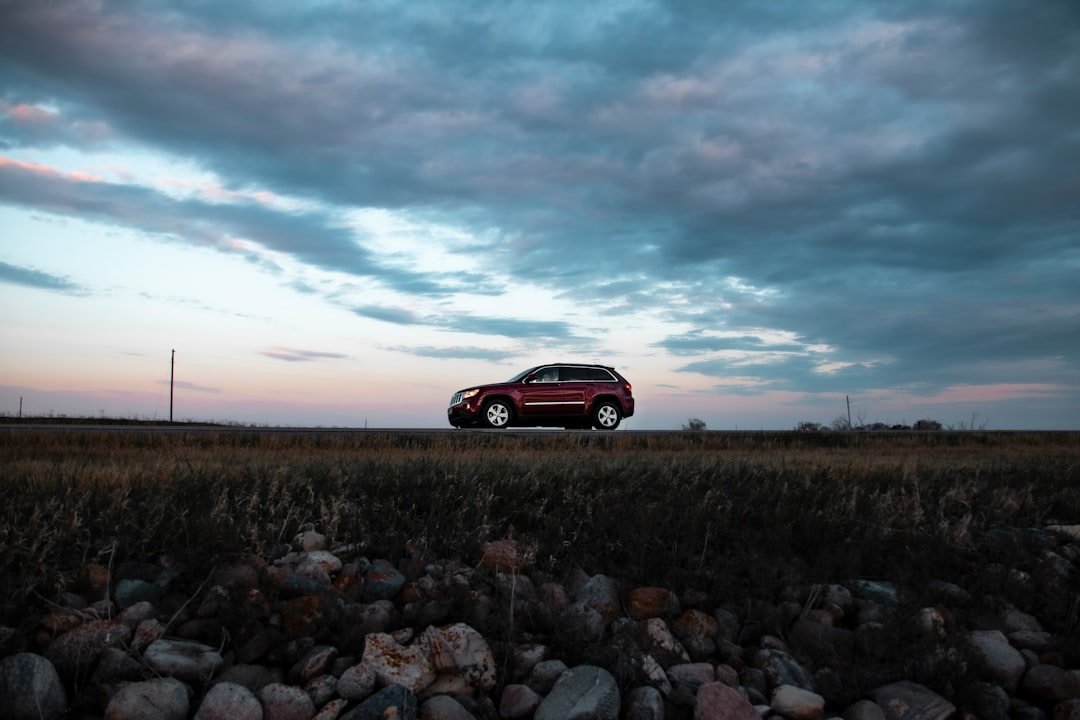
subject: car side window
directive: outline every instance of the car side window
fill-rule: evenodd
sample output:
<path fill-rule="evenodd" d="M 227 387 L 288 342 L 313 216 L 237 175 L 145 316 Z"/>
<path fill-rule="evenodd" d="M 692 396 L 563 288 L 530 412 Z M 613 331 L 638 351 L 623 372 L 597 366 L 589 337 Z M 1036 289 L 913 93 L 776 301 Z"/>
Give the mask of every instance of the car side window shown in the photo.
<path fill-rule="evenodd" d="M 588 369 L 581 367 L 563 367 L 561 370 L 561 379 L 564 381 L 586 381 L 590 379 Z"/>
<path fill-rule="evenodd" d="M 588 379 L 592 381 L 609 382 L 615 381 L 615 378 L 606 370 L 599 368 L 588 368 Z"/>
<path fill-rule="evenodd" d="M 537 375 L 537 382 L 546 383 L 555 382 L 559 382 L 559 369 L 555 367 L 548 367 L 540 370 Z"/>

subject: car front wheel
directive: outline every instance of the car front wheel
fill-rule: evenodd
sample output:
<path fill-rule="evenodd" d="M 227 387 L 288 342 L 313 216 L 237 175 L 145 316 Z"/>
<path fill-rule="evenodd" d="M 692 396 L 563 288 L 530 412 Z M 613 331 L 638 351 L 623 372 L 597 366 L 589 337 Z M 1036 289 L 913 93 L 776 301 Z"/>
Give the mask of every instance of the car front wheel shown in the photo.
<path fill-rule="evenodd" d="M 613 430 L 617 428 L 621 421 L 621 412 L 619 408 L 615 403 L 608 401 L 604 401 L 597 405 L 593 411 L 593 426 L 599 430 Z"/>
<path fill-rule="evenodd" d="M 483 413 L 483 418 L 486 425 L 492 428 L 500 429 L 508 426 L 512 418 L 512 410 L 510 406 L 507 402 L 500 400 L 494 400 L 489 402 L 484 406 Z"/>

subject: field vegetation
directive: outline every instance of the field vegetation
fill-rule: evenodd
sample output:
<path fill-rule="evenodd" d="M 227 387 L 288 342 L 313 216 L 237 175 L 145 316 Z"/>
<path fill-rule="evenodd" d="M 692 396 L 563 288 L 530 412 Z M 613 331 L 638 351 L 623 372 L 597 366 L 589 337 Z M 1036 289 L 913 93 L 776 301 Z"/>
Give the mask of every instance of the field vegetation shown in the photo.
<path fill-rule="evenodd" d="M 482 543 L 511 536 L 532 546 L 536 567 L 558 577 L 577 567 L 632 583 L 706 592 L 719 602 L 746 603 L 795 581 L 829 582 L 858 577 L 910 582 L 959 579 L 973 592 L 993 579 L 984 545 L 989 530 L 1080 523 L 1080 432 L 934 432 L 930 433 L 494 432 L 415 433 L 368 431 L 287 432 L 238 428 L 45 429 L 0 428 L 0 620 L 8 627 L 26 627 L 34 611 L 66 588 L 76 587 L 86 566 L 171 557 L 190 570 L 195 588 L 217 562 L 251 553 L 264 555 L 305 528 L 315 529 L 336 544 L 359 545 L 368 556 L 396 561 L 415 552 L 477 564 Z"/>

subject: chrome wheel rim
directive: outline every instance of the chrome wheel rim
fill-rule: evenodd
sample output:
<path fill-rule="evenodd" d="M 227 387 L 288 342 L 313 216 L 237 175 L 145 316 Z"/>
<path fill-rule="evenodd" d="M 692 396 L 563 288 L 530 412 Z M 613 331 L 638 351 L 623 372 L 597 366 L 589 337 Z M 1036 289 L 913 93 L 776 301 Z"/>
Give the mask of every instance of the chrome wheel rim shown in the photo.
<path fill-rule="evenodd" d="M 609 428 L 613 426 L 618 420 L 619 416 L 616 409 L 609 405 L 605 405 L 597 410 L 597 421 L 602 427 Z"/>
<path fill-rule="evenodd" d="M 496 403 L 487 408 L 486 414 L 486 418 L 489 424 L 494 427 L 502 427 L 508 423 L 509 419 L 509 409 L 504 405 L 500 403 Z"/>

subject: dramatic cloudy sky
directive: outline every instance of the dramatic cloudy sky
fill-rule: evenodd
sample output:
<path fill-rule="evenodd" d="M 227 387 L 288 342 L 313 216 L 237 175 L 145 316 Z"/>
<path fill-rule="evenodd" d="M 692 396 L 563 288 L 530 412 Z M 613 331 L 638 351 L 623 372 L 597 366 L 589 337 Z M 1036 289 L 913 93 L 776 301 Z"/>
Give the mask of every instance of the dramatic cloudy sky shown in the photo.
<path fill-rule="evenodd" d="M 599 361 L 617 366 L 633 383 L 640 410 L 626 428 L 675 428 L 695 416 L 714 429 L 790 428 L 802 420 L 830 423 L 850 406 L 855 421 L 909 423 L 922 418 L 1001 429 L 1080 428 L 1080 4 L 1074 0 L 740 1 L 649 0 L 348 2 L 0 0 L 0 414 L 91 415 L 168 418 L 171 353 L 175 349 L 175 418 L 325 426 L 443 427 L 450 393 L 547 360 Z"/>

